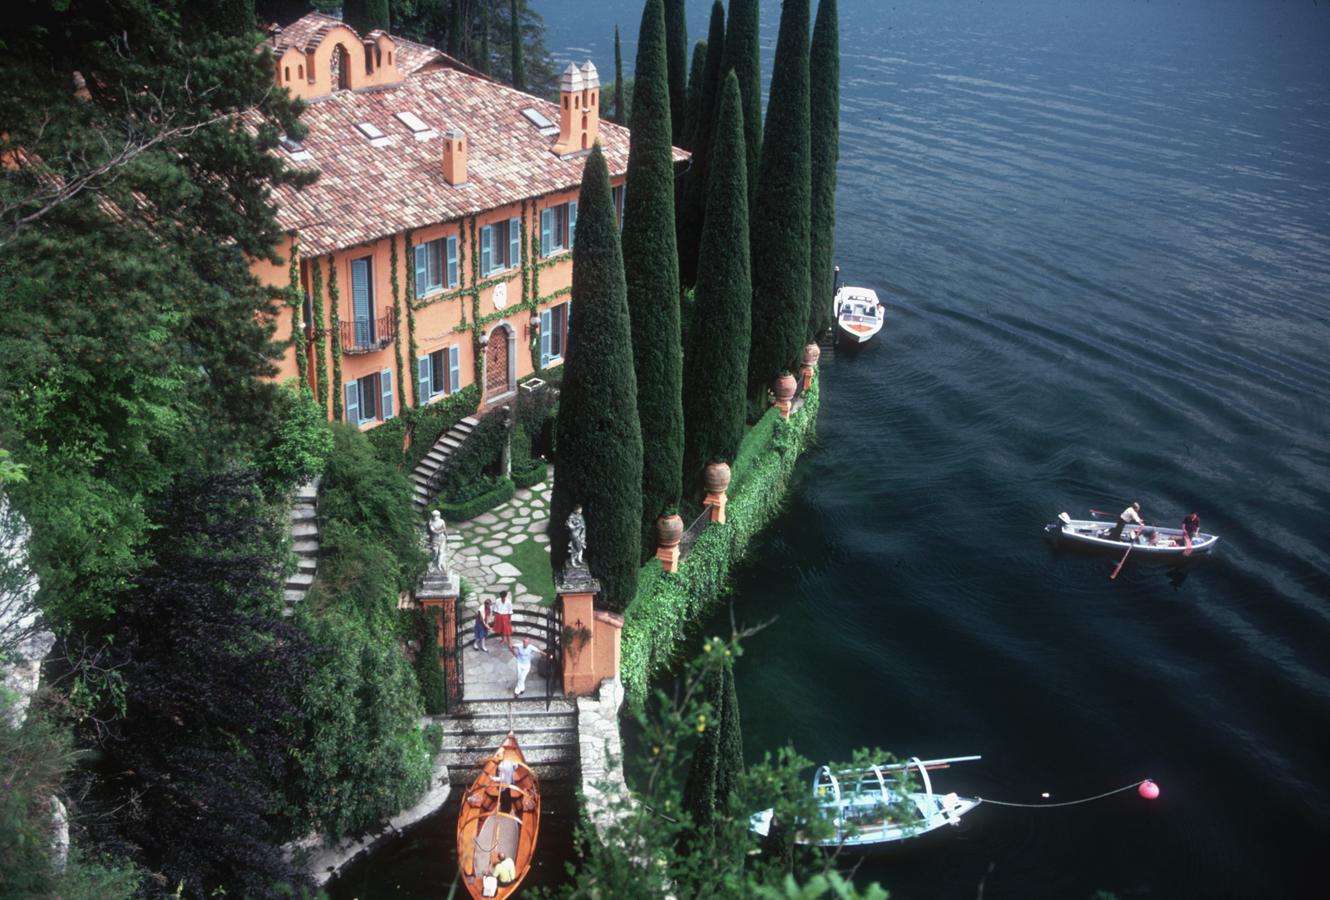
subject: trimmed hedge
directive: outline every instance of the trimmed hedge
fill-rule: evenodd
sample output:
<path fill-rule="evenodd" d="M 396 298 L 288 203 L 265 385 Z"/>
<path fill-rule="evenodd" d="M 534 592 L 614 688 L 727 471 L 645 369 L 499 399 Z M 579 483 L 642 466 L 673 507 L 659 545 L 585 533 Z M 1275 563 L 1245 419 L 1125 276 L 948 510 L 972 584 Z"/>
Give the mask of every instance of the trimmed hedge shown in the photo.
<path fill-rule="evenodd" d="M 814 436 L 820 400 L 817 377 L 804 395 L 804 405 L 786 421 L 776 414 L 771 426 L 766 426 L 768 415 L 745 438 L 738 459 L 748 458 L 742 484 L 737 477 L 732 480 L 726 524 L 708 526 L 676 573 L 664 573 L 654 559 L 640 570 L 638 592 L 626 610 L 622 641 L 621 674 L 630 701 L 638 707 L 645 700 L 651 676 L 669 665 L 688 628 L 707 611 L 726 589 L 731 568 L 745 555 L 753 538 L 775 518 L 779 511 L 797 458 Z"/>
<path fill-rule="evenodd" d="M 444 519 L 451 523 L 467 521 L 505 502 L 513 497 L 516 487 L 512 480 L 504 479 L 496 487 L 469 499 L 458 503 L 438 502 L 429 507 L 439 509 Z"/>
<path fill-rule="evenodd" d="M 778 410 L 771 406 L 745 436 L 732 466 L 731 493 L 735 493 L 743 484 L 758 458 L 767 452 L 774 438 L 778 424 L 783 421 Z"/>
<path fill-rule="evenodd" d="M 542 460 L 534 460 L 534 464 L 520 469 L 515 464 L 512 473 L 512 481 L 517 488 L 529 488 L 544 481 L 548 473 L 548 464 Z"/>

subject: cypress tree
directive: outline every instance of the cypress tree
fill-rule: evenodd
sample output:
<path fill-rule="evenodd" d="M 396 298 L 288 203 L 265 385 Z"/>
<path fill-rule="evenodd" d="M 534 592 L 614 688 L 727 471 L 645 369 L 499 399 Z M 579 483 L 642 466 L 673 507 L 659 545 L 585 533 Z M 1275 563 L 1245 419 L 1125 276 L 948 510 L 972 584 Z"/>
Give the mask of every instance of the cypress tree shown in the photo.
<path fill-rule="evenodd" d="M 489 0 L 482 0 L 480 7 L 480 45 L 478 58 L 476 62 L 476 68 L 484 74 L 489 75 L 491 70 L 490 29 L 490 17 Z"/>
<path fill-rule="evenodd" d="M 557 426 L 558 472 L 551 501 L 553 561 L 557 571 L 567 560 L 567 516 L 580 503 L 587 526 L 586 563 L 601 585 L 601 601 L 611 610 L 624 610 L 635 594 L 639 563 L 639 524 L 641 517 L 642 437 L 636 413 L 637 386 L 631 356 L 631 334 L 623 261 L 607 166 L 598 143 L 588 157 L 579 199 L 578 235 L 573 254 L 572 300 Z"/>
<path fill-rule="evenodd" d="M 720 721 L 724 706 L 724 674 L 722 666 L 713 666 L 703 674 L 700 687 L 711 711 L 710 720 L 699 738 L 692 755 L 692 760 L 684 787 L 682 801 L 683 808 L 691 817 L 693 826 L 691 838 L 696 849 L 709 856 L 714 837 L 718 777 L 723 766 L 720 743 L 721 736 Z"/>
<path fill-rule="evenodd" d="M 342 7 L 343 21 L 362 35 L 376 29 L 390 30 L 389 0 L 344 0 Z"/>
<path fill-rule="evenodd" d="M 681 282 L 686 286 L 695 285 L 697 275 L 697 263 L 706 204 L 712 140 L 723 74 L 722 63 L 725 45 L 725 12 L 720 0 L 715 0 L 712 9 L 707 45 L 706 64 L 695 131 L 692 140 L 692 160 L 685 179 L 684 200 L 678 213 L 678 228 Z"/>
<path fill-rule="evenodd" d="M 835 199 L 839 150 L 839 63 L 838 16 L 836 0 L 820 0 L 810 48 L 810 157 L 811 161 L 810 298 L 809 332 L 813 338 L 830 328 L 834 275 Z"/>
<path fill-rule="evenodd" d="M 462 0 L 451 0 L 448 22 L 446 51 L 448 55 L 456 59 L 461 59 L 464 51 L 464 21 L 462 13 Z"/>
<path fill-rule="evenodd" d="M 523 54 L 523 41 L 520 22 L 520 12 L 518 0 L 511 0 L 510 5 L 511 29 L 512 81 L 513 87 L 520 91 L 526 90 Z"/>
<path fill-rule="evenodd" d="M 685 121 L 680 146 L 686 149 L 694 149 L 694 141 L 701 104 L 701 96 L 705 74 L 705 67 L 707 51 L 707 41 L 700 40 L 695 43 L 689 75 Z"/>
<path fill-rule="evenodd" d="M 653 521 L 680 500 L 683 433 L 681 386 L 680 309 L 674 202 L 674 184 L 663 0 L 647 0 L 642 18 L 632 102 L 632 127 L 626 179 L 630 187 L 624 199 L 622 247 L 625 263 L 637 385 L 637 406 L 644 448 L 642 494 L 642 547 L 644 559 L 654 546 Z"/>
<path fill-rule="evenodd" d="M 716 785 L 717 808 L 722 811 L 727 809 L 732 800 L 737 798 L 740 778 L 744 765 L 743 741 L 732 659 L 727 659 L 724 672 L 723 700 L 720 719 L 719 756 L 723 763 L 717 774 Z"/>
<path fill-rule="evenodd" d="M 752 221 L 762 227 L 751 232 L 753 285 L 753 338 L 749 366 L 750 397 L 761 398 L 772 379 L 784 369 L 792 369 L 805 341 L 809 318 L 810 204 L 809 73 L 809 0 L 785 0 L 782 10 Z"/>
<path fill-rule="evenodd" d="M 747 170 L 749 174 L 749 202 L 751 211 L 754 203 L 762 140 L 762 94 L 761 77 L 759 0 L 730 0 L 722 66 L 722 71 L 735 70 L 743 99 L 743 117 L 747 150 Z"/>
<path fill-rule="evenodd" d="M 684 0 L 664 0 L 666 50 L 668 73 L 669 104 L 672 126 L 671 136 L 673 143 L 678 144 L 682 139 L 686 114 L 687 97 L 688 53 L 686 16 Z"/>
<path fill-rule="evenodd" d="M 623 83 L 623 69 L 619 30 L 616 23 L 614 40 L 615 58 L 614 120 L 618 124 L 627 126 L 627 119 L 625 107 Z"/>
<path fill-rule="evenodd" d="M 747 381 L 751 294 L 747 196 L 746 151 L 743 135 L 741 97 L 734 72 L 727 73 L 722 89 L 711 163 L 711 177 L 695 300 L 694 319 L 686 355 L 685 384 L 685 436 L 684 471 L 688 497 L 698 492 L 704 466 L 715 458 L 733 463 L 743 436 L 746 410 L 745 385 Z"/>

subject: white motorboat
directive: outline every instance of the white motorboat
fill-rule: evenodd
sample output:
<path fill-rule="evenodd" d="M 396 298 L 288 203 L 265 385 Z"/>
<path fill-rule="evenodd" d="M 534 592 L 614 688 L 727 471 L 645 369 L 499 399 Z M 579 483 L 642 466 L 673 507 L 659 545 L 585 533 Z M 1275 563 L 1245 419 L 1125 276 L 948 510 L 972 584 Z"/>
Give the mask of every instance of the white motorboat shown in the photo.
<path fill-rule="evenodd" d="M 1189 540 L 1181 528 L 1130 525 L 1124 528 L 1119 539 L 1114 539 L 1111 535 L 1116 523 L 1100 521 L 1071 519 L 1064 511 L 1056 520 L 1045 527 L 1046 532 L 1059 543 L 1091 550 L 1102 550 L 1117 554 L 1129 547 L 1131 553 L 1158 559 L 1181 558 L 1192 555 L 1210 553 L 1218 542 L 1217 535 L 1201 532 Z"/>
<path fill-rule="evenodd" d="M 981 803 L 981 799 L 960 797 L 954 793 L 939 795 L 934 792 L 929 772 L 955 763 L 979 760 L 980 755 L 924 761 L 915 757 L 906 762 L 832 771 L 828 766 L 821 766 L 814 775 L 812 789 L 823 814 L 834 825 L 830 837 L 812 840 L 801 831 L 794 837 L 797 843 L 828 847 L 865 848 L 919 836 L 949 825 L 958 825 L 961 818 Z M 751 816 L 750 829 L 765 837 L 771 829 L 773 810 L 768 809 Z M 902 788 L 908 774 L 918 774 L 922 791 Z"/>
<path fill-rule="evenodd" d="M 838 328 L 842 336 L 857 343 L 863 343 L 878 333 L 882 328 L 884 317 L 884 308 L 873 289 L 844 285 L 837 290 L 834 297 L 834 310 Z"/>

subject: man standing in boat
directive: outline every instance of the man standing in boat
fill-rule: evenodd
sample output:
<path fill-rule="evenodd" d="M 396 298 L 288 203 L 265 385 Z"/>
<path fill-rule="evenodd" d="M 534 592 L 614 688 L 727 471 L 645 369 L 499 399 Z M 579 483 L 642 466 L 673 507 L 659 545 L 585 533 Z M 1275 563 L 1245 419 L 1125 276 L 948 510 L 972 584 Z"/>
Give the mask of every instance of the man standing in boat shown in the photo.
<path fill-rule="evenodd" d="M 1140 515 L 1140 502 L 1134 502 L 1120 514 L 1115 526 L 1109 534 L 1108 539 L 1116 541 L 1121 540 L 1124 528 L 1129 524 L 1135 524 L 1143 527 L 1145 523 Z"/>

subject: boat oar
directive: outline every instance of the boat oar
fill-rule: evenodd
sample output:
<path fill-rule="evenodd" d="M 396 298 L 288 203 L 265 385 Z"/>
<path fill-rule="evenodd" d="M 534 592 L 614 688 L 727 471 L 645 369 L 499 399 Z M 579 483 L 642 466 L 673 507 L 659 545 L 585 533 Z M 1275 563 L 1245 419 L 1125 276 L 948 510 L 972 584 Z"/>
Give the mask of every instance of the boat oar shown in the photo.
<path fill-rule="evenodd" d="M 1092 508 L 1088 510 L 1092 515 L 1099 516 L 1104 516 L 1111 515 L 1110 513 Z"/>
<path fill-rule="evenodd" d="M 1133 545 L 1129 544 L 1127 550 L 1122 558 L 1113 571 L 1110 576 L 1110 580 L 1115 580 L 1122 568 L 1129 555 Z"/>
<path fill-rule="evenodd" d="M 1183 539 L 1185 548 L 1183 554 L 1183 558 L 1188 557 L 1192 554 L 1193 548 L 1190 532 L 1184 527 L 1183 532 Z"/>

